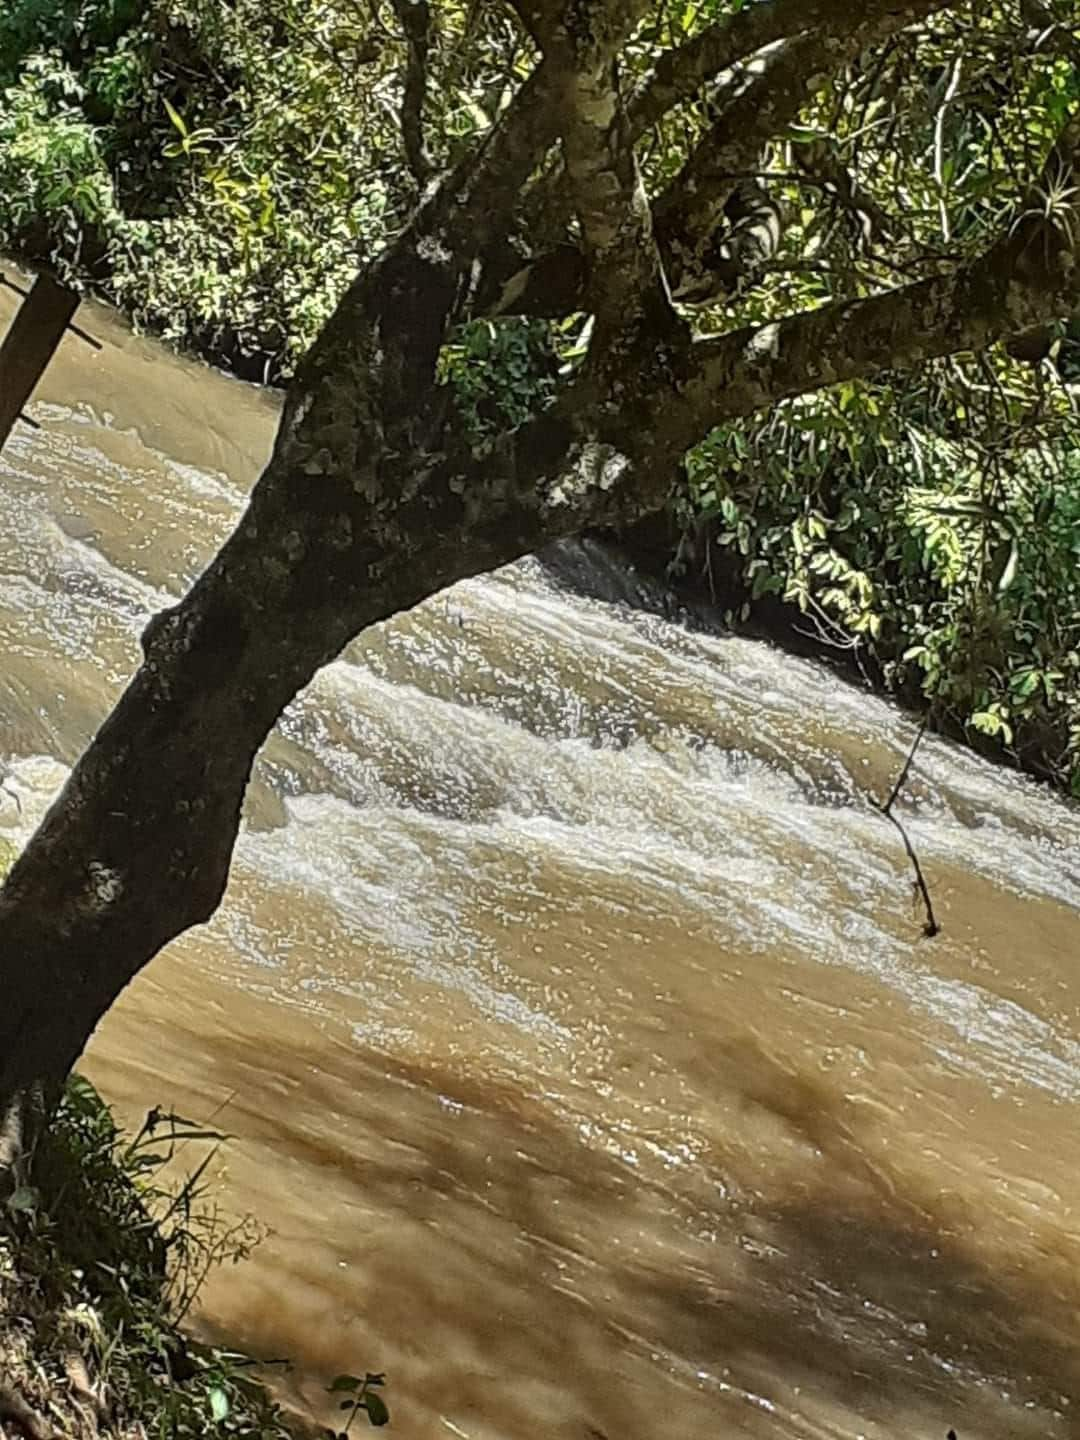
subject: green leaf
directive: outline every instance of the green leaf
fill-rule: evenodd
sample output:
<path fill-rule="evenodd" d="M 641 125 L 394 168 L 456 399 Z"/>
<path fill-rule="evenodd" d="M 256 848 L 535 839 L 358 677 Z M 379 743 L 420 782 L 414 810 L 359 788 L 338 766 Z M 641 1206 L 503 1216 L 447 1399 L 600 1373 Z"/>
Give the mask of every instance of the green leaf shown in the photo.
<path fill-rule="evenodd" d="M 371 1391 L 365 1396 L 364 1403 L 371 1426 L 382 1426 L 388 1423 L 390 1418 L 388 1407 L 379 1395 Z"/>
<path fill-rule="evenodd" d="M 36 1212 L 40 1203 L 40 1193 L 35 1189 L 28 1186 L 20 1186 L 8 1197 L 7 1206 L 10 1211 L 14 1213 L 28 1214 Z"/>
<path fill-rule="evenodd" d="M 1041 678 L 1041 672 L 1036 669 L 1020 670 L 1012 677 L 1009 688 L 1013 695 L 1020 699 L 1025 699 L 1029 697 L 1038 689 Z"/>
<path fill-rule="evenodd" d="M 165 110 L 171 122 L 183 139 L 186 139 L 188 135 L 188 129 L 182 117 L 172 104 L 167 97 L 162 97 Z"/>
<path fill-rule="evenodd" d="M 212 1417 L 219 1424 L 226 1419 L 230 1411 L 230 1403 L 228 1395 L 221 1387 L 215 1386 L 210 1390 L 208 1395 Z"/>
<path fill-rule="evenodd" d="M 364 1383 L 362 1379 L 356 1376 L 347 1374 L 342 1374 L 335 1377 L 328 1387 L 328 1393 L 355 1392 L 361 1389 Z"/>
<path fill-rule="evenodd" d="M 91 1082 L 80 1073 L 72 1073 L 65 1084 L 65 1097 L 68 1102 L 77 1106 L 84 1114 L 100 1114 L 106 1110 L 105 1102 Z"/>

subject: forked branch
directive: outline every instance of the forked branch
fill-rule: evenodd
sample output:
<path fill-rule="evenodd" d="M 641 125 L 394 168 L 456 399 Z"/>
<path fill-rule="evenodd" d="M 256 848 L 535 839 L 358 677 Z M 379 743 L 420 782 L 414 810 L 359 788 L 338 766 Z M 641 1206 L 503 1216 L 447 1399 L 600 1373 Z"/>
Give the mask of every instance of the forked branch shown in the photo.
<path fill-rule="evenodd" d="M 940 933 L 941 928 L 936 918 L 930 893 L 918 856 L 905 827 L 896 814 L 894 808 L 908 780 L 918 749 L 927 727 L 925 718 L 918 729 L 904 764 L 885 804 L 875 807 L 899 832 L 914 873 L 914 888 L 922 903 L 925 916 L 922 934 L 927 938 L 932 938 Z"/>

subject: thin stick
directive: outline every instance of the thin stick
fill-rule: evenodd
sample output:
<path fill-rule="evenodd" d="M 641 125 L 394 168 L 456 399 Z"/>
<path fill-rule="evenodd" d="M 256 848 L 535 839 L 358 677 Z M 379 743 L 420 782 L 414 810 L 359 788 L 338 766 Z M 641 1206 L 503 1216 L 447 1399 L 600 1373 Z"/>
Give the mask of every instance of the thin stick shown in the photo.
<path fill-rule="evenodd" d="M 0 271 L 0 285 L 10 289 L 24 298 L 30 294 L 28 289 L 11 280 L 4 274 Z"/>
<path fill-rule="evenodd" d="M 931 939 L 940 933 L 941 927 L 936 918 L 930 893 L 917 854 L 904 826 L 893 812 L 893 808 L 908 779 L 920 744 L 927 728 L 928 718 L 923 718 L 900 773 L 885 804 L 881 806 L 875 805 L 882 815 L 898 830 L 914 872 L 916 888 L 922 899 L 926 917 L 923 927 L 923 935 Z"/>
<path fill-rule="evenodd" d="M 899 776 L 885 805 L 881 808 L 886 817 L 891 818 L 891 811 L 906 783 L 920 744 L 926 731 L 928 721 L 925 717 L 920 725 Z"/>
<path fill-rule="evenodd" d="M 67 329 L 77 338 L 81 340 L 94 350 L 100 352 L 103 348 L 103 343 L 77 325 L 70 324 Z"/>

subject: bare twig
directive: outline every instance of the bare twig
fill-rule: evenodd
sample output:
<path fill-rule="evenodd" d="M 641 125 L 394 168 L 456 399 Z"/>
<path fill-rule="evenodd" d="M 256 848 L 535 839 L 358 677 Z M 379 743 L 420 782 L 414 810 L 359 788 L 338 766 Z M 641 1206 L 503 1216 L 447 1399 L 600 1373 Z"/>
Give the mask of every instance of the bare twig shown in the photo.
<path fill-rule="evenodd" d="M 30 292 L 29 288 L 25 287 L 10 279 L 0 271 L 0 285 L 11 290 L 24 298 L 28 297 Z"/>
<path fill-rule="evenodd" d="M 920 725 L 900 773 L 885 804 L 875 807 L 898 830 L 914 872 L 914 888 L 921 898 L 925 913 L 923 933 L 928 939 L 940 933 L 941 927 L 936 918 L 930 893 L 917 854 L 905 828 L 894 812 L 894 806 L 907 782 L 919 747 L 927 728 L 927 718 Z"/>

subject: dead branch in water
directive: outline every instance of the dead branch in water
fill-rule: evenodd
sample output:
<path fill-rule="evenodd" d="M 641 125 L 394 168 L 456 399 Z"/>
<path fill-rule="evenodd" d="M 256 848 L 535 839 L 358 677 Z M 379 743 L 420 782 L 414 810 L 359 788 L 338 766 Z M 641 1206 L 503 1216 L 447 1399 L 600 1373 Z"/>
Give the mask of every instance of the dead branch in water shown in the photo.
<path fill-rule="evenodd" d="M 916 852 L 904 826 L 894 812 L 894 806 L 905 786 L 912 768 L 919 747 L 927 728 L 927 718 L 920 725 L 899 775 L 885 804 L 880 806 L 873 802 L 881 814 L 895 826 L 901 837 L 914 871 L 914 887 L 921 898 L 925 912 L 923 935 L 931 939 L 940 933 L 941 928 L 936 918 L 929 890 Z"/>

